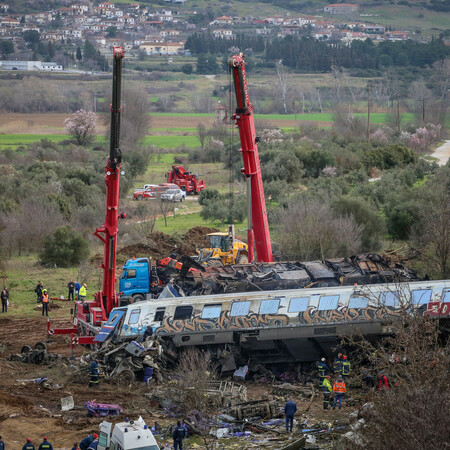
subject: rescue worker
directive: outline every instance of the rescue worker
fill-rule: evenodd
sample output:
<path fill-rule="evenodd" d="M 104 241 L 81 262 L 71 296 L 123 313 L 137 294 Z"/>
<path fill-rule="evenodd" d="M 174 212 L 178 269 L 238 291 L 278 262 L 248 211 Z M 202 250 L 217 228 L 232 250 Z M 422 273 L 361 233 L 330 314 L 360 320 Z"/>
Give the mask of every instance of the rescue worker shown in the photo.
<path fill-rule="evenodd" d="M 43 437 L 43 441 L 40 445 L 38 449 L 39 450 L 53 450 L 53 447 L 51 443 L 49 442 L 48 441 L 46 436 Z"/>
<path fill-rule="evenodd" d="M 78 299 L 84 302 L 87 294 L 87 286 L 88 285 L 84 284 L 80 287 L 78 295 Z"/>
<path fill-rule="evenodd" d="M 7 309 L 9 301 L 9 293 L 6 287 L 5 286 L 1 292 L 2 314 L 3 313 L 7 313 Z"/>
<path fill-rule="evenodd" d="M 346 387 L 345 382 L 341 374 L 335 382 L 333 386 L 333 391 L 335 394 L 333 409 L 333 411 L 338 403 L 338 408 L 341 409 L 342 399 L 344 395 L 346 392 Z"/>
<path fill-rule="evenodd" d="M 324 358 L 323 358 L 317 363 L 317 367 L 319 378 L 320 384 L 321 384 L 324 378 L 328 375 L 330 371 L 326 363 L 326 359 Z"/>
<path fill-rule="evenodd" d="M 2 438 L 2 436 L 0 436 L 0 450 L 5 450 L 5 444 Z"/>
<path fill-rule="evenodd" d="M 177 421 L 177 425 L 174 430 L 173 433 L 174 446 L 174 450 L 178 450 L 176 449 L 182 450 L 183 444 L 183 439 L 185 438 L 186 434 L 184 427 L 182 426 L 180 421 Z"/>
<path fill-rule="evenodd" d="M 382 370 L 380 373 L 380 377 L 378 385 L 378 390 L 381 391 L 386 391 L 390 390 L 390 384 L 387 377 Z"/>
<path fill-rule="evenodd" d="M 99 376 L 98 361 L 96 358 L 91 364 L 89 368 L 90 379 L 89 384 L 89 388 L 94 387 L 92 386 L 97 386 L 99 382 Z M 81 442 L 80 445 L 81 447 Z M 86 449 L 87 450 L 87 446 Z"/>
<path fill-rule="evenodd" d="M 343 355 L 342 359 L 341 368 L 342 368 L 341 372 L 344 379 L 345 379 L 350 375 L 351 369 L 351 364 L 346 355 Z"/>
<path fill-rule="evenodd" d="M 41 280 L 37 285 L 35 289 L 35 293 L 37 294 L 37 303 L 41 303 L 42 299 L 42 296 L 43 284 Z"/>
<path fill-rule="evenodd" d="M 293 426 L 293 422 L 294 416 L 297 411 L 297 406 L 295 402 L 288 397 L 285 399 L 287 400 L 285 405 L 284 410 L 286 417 L 286 431 L 288 432 L 292 432 Z"/>
<path fill-rule="evenodd" d="M 143 341 L 146 341 L 147 338 L 152 337 L 153 333 L 153 329 L 152 326 L 147 326 L 143 336 Z"/>
<path fill-rule="evenodd" d="M 342 355 L 343 357 L 342 353 L 339 353 L 333 364 L 333 372 L 338 375 L 342 373 L 342 361 L 343 363 Z"/>
<path fill-rule="evenodd" d="M 362 377 L 362 380 L 365 384 L 367 388 L 374 388 L 375 385 L 374 380 L 372 376 L 368 370 L 365 370 Z"/>
<path fill-rule="evenodd" d="M 70 280 L 67 286 L 68 288 L 68 297 L 69 301 L 71 298 L 73 302 L 74 300 L 74 298 L 75 284 L 73 280 Z"/>
<path fill-rule="evenodd" d="M 89 447 L 95 439 L 98 439 L 98 435 L 95 433 L 92 434 L 87 436 L 80 442 L 80 450 L 88 450 Z"/>
<path fill-rule="evenodd" d="M 31 443 L 31 439 L 29 438 L 27 438 L 26 442 L 22 448 L 22 450 L 35 450 L 35 448 L 33 444 Z"/>
<path fill-rule="evenodd" d="M 75 442 L 71 450 L 79 450 L 78 444 L 79 443 Z"/>
<path fill-rule="evenodd" d="M 76 282 L 75 283 L 75 300 L 78 300 L 79 298 L 79 291 L 81 287 L 81 285 L 78 281 Z"/>
<path fill-rule="evenodd" d="M 331 377 L 330 375 L 326 375 L 322 380 L 320 387 L 320 388 L 323 393 L 323 410 L 327 410 L 329 406 L 329 402 L 332 391 L 332 387 L 330 381 Z"/>
<path fill-rule="evenodd" d="M 43 289 L 42 292 L 42 316 L 44 316 L 44 312 L 45 312 L 47 317 L 48 317 L 48 311 L 49 297 L 47 289 Z"/>
<path fill-rule="evenodd" d="M 88 448 L 88 450 L 97 450 L 98 444 L 98 439 L 96 438 L 90 445 Z"/>

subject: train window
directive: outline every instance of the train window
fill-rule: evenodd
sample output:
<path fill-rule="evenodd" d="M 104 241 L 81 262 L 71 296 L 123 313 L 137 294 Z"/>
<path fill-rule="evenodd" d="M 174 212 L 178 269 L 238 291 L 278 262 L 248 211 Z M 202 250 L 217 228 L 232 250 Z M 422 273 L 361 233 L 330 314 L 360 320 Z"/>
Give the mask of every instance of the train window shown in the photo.
<path fill-rule="evenodd" d="M 349 308 L 362 309 L 367 307 L 369 301 L 367 297 L 351 297 L 348 306 Z"/>
<path fill-rule="evenodd" d="M 381 293 L 380 297 L 380 301 L 381 305 L 386 306 L 398 306 L 400 302 L 399 301 L 399 292 L 393 291 L 395 292 L 385 292 Z"/>
<path fill-rule="evenodd" d="M 212 305 L 205 305 L 202 312 L 202 318 L 210 318 L 212 319 L 220 317 L 222 306 L 221 304 L 214 304 Z"/>
<path fill-rule="evenodd" d="M 230 314 L 231 317 L 236 316 L 244 316 L 248 315 L 250 308 L 251 301 L 242 301 L 240 302 L 233 302 Z"/>
<path fill-rule="evenodd" d="M 191 306 L 177 306 L 175 310 L 174 319 L 172 320 L 183 320 L 190 319 L 192 315 L 193 307 Z"/>
<path fill-rule="evenodd" d="M 338 305 L 339 298 L 339 294 L 334 296 L 321 296 L 319 301 L 318 310 L 330 310 L 337 309 Z"/>
<path fill-rule="evenodd" d="M 128 322 L 130 324 L 128 325 L 136 324 L 138 323 L 140 315 L 141 310 L 139 309 L 135 309 L 131 311 Z"/>
<path fill-rule="evenodd" d="M 279 305 L 280 301 L 279 299 L 272 299 L 268 300 L 262 300 L 261 303 L 260 307 L 259 314 L 274 314 L 278 312 Z"/>
<path fill-rule="evenodd" d="M 165 313 L 165 308 L 157 308 L 154 319 L 155 322 L 159 322 L 163 321 Z"/>
<path fill-rule="evenodd" d="M 308 306 L 309 302 L 309 297 L 300 297 L 298 298 L 291 298 L 288 312 L 293 312 L 291 313 L 299 312 L 303 312 L 307 311 Z"/>
<path fill-rule="evenodd" d="M 441 303 L 442 301 L 442 303 L 450 301 L 450 290 L 446 289 L 444 289 L 442 295 Z"/>
<path fill-rule="evenodd" d="M 411 300 L 412 304 L 425 304 L 430 302 L 431 298 L 432 291 L 429 289 L 425 289 L 427 290 L 413 290 L 412 292 L 412 296 Z"/>

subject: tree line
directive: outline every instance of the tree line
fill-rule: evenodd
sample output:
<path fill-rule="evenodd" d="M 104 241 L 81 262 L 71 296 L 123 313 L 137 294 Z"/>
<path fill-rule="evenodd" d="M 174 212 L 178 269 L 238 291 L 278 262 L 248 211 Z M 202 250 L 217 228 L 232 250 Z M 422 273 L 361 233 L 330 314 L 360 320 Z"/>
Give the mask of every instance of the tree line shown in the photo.
<path fill-rule="evenodd" d="M 267 62 L 281 60 L 284 65 L 302 72 L 328 72 L 334 67 L 342 67 L 352 69 L 374 69 L 379 70 L 386 67 L 394 66 L 403 67 L 409 65 L 422 68 L 430 66 L 437 61 L 444 59 L 450 55 L 450 48 L 440 39 L 435 39 L 428 43 L 417 43 L 410 40 L 394 42 L 383 42 L 377 45 L 369 38 L 364 41 L 354 41 L 348 46 L 338 42 L 332 45 L 308 36 L 290 36 L 265 40 L 260 36 L 247 36 L 240 34 L 229 40 L 215 37 L 209 33 L 195 33 L 186 40 L 185 48 L 190 50 L 195 55 L 209 54 L 222 55 L 234 51 L 250 49 L 252 54 L 260 54 Z"/>

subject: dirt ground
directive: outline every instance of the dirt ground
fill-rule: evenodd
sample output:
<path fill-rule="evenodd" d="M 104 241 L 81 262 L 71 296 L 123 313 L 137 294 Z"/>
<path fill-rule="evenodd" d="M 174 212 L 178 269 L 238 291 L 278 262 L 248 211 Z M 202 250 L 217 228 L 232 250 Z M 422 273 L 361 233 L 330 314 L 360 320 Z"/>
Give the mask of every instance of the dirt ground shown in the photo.
<path fill-rule="evenodd" d="M 68 118 L 71 114 L 17 114 L 11 113 L 9 114 L 0 114 L 0 133 L 11 134 L 64 134 L 64 120 Z M 207 127 L 211 127 L 215 121 L 214 117 L 202 117 L 201 119 L 197 117 L 172 117 L 153 115 L 151 117 L 151 129 L 164 128 L 195 128 L 200 121 Z M 283 127 L 295 127 L 299 123 L 291 120 L 264 120 L 274 126 Z M 102 124 L 103 122 L 99 119 L 99 134 L 105 131 Z M 329 125 L 329 122 L 314 122 L 318 126 L 322 126 Z"/>
<path fill-rule="evenodd" d="M 143 395 L 156 387 L 142 385 L 136 382 L 131 387 L 121 388 L 108 382 L 101 382 L 98 388 L 94 390 L 88 388 L 88 374 L 74 374 L 69 358 L 55 366 L 35 365 L 7 360 L 11 354 L 19 353 L 24 344 L 33 345 L 46 340 L 46 319 L 41 317 L 25 319 L 0 317 L 0 433 L 5 441 L 7 450 L 20 450 L 28 437 L 37 447 L 45 434 L 56 450 L 70 449 L 74 442 L 78 442 L 91 432 L 98 432 L 102 418 L 89 418 L 83 406 L 85 402 L 94 399 L 98 402 L 120 404 L 125 410 L 121 416 L 114 417 L 112 421 L 123 421 L 125 417 L 136 418 L 141 415 L 149 425 L 156 421 L 163 427 L 174 423 L 174 419 L 167 418 L 163 411 L 157 407 L 151 406 L 148 397 Z M 308 412 L 304 414 L 309 402 L 297 400 L 299 411 L 296 418 L 299 423 L 308 420 L 308 424 L 322 420 L 326 421 L 344 419 L 351 408 L 323 413 L 320 398 L 316 397 Z M 48 351 L 68 357 L 72 354 L 66 336 L 56 336 L 47 345 Z M 271 393 L 271 384 L 247 383 L 249 399 L 260 399 L 263 395 Z M 48 390 L 30 380 L 45 376 L 53 383 L 61 385 L 60 389 Z M 75 409 L 67 412 L 61 412 L 61 398 L 71 395 L 74 397 Z M 221 440 L 221 448 L 255 448 L 254 445 L 247 447 L 248 438 L 240 444 L 234 443 L 227 447 L 226 440 Z M 69 320 L 57 319 L 51 322 L 53 327 L 68 326 Z M 193 439 L 186 439 L 185 448 L 203 448 L 199 443 L 195 444 Z M 282 435 L 277 438 L 281 446 L 289 437 Z M 75 357 L 82 355 L 83 349 L 76 348 Z M 295 433 L 290 439 L 298 437 Z"/>

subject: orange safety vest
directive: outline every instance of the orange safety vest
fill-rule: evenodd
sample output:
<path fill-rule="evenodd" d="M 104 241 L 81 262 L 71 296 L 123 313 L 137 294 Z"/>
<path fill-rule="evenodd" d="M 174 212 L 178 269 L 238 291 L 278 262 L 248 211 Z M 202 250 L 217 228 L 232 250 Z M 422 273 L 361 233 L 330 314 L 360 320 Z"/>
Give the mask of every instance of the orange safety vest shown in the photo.
<path fill-rule="evenodd" d="M 48 294 L 43 294 L 42 302 L 44 303 L 48 303 L 49 302 L 49 298 Z"/>
<path fill-rule="evenodd" d="M 335 381 L 333 388 L 333 392 L 341 393 L 345 393 L 346 391 L 346 387 L 345 382 Z"/>

